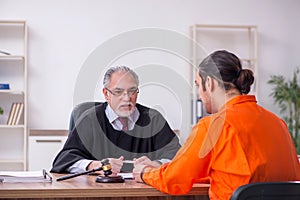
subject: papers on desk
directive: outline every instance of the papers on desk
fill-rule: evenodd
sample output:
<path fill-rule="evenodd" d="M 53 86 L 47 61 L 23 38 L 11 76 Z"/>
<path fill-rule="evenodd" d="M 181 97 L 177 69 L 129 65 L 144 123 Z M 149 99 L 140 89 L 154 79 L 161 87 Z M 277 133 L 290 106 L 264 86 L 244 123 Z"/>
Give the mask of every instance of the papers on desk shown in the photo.
<path fill-rule="evenodd" d="M 22 183 L 27 182 L 31 183 L 34 182 L 52 182 L 52 179 L 51 175 L 46 172 L 46 170 L 41 170 L 43 171 L 0 171 L 0 182 L 5 183 L 5 182 L 9 183 L 13 183 L 22 182 Z"/>
<path fill-rule="evenodd" d="M 133 179 L 133 174 L 131 173 L 119 173 L 117 174 L 121 176 L 125 179 Z"/>

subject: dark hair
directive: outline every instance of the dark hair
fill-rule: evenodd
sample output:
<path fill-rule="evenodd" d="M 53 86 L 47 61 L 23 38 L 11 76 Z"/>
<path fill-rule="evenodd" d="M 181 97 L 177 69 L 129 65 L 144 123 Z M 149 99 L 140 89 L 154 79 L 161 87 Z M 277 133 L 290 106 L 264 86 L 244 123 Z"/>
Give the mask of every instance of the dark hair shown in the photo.
<path fill-rule="evenodd" d="M 233 88 L 237 88 L 242 94 L 248 94 L 250 90 L 250 86 L 253 84 L 254 80 L 253 72 L 248 69 L 242 69 L 241 63 L 238 57 L 232 53 L 225 50 L 220 50 L 214 52 L 207 57 L 200 63 L 199 68 L 199 76 L 201 77 L 202 81 L 203 90 L 205 90 L 205 86 L 206 76 L 210 76 L 214 78 L 222 85 L 223 85 L 225 90 L 229 90 Z"/>

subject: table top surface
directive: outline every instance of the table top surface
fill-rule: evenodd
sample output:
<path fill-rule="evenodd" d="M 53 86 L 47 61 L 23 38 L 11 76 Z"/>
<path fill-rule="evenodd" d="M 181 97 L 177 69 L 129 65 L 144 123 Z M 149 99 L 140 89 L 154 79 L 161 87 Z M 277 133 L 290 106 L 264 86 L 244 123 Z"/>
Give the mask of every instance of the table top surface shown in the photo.
<path fill-rule="evenodd" d="M 32 198 L 37 197 L 42 198 L 51 195 L 51 197 L 59 197 L 57 198 L 66 197 L 122 197 L 155 196 L 165 196 L 168 195 L 161 192 L 150 186 L 143 183 L 138 183 L 132 180 L 128 180 L 126 179 L 124 183 L 96 183 L 96 176 L 92 175 L 84 175 L 62 181 L 57 181 L 55 180 L 63 174 L 58 174 L 52 173 L 53 179 L 52 183 L 48 182 L 32 183 L 0 183 L 0 198 L 16 198 L 20 197 L 25 198 Z M 209 184 L 195 184 L 191 190 L 187 195 L 208 195 Z"/>

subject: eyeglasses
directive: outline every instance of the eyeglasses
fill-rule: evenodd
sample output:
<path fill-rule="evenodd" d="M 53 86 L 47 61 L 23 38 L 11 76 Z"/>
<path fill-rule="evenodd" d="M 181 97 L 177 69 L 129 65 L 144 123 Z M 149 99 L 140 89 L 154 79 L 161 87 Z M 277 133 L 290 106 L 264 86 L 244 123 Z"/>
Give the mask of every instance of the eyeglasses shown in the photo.
<path fill-rule="evenodd" d="M 123 96 L 124 96 L 126 90 L 126 94 L 130 97 L 138 93 L 139 93 L 139 89 L 137 88 L 129 88 L 128 90 L 120 89 L 114 89 L 112 92 L 110 89 L 106 88 L 104 88 L 108 91 L 113 95 L 118 97 Z"/>

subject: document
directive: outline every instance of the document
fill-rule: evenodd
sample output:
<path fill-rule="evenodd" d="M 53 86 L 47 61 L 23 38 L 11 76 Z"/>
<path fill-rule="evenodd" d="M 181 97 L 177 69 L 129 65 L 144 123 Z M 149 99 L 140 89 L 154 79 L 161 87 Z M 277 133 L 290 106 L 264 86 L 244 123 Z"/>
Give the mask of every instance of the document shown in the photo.
<path fill-rule="evenodd" d="M 124 179 L 133 179 L 133 173 L 118 173 L 118 175 L 122 176 Z"/>
<path fill-rule="evenodd" d="M 0 182 L 5 183 L 5 182 L 10 183 L 23 182 L 21 183 L 27 182 L 31 182 L 29 183 L 36 182 L 52 182 L 52 178 L 50 174 L 45 170 L 40 170 L 42 171 L 0 171 Z"/>

